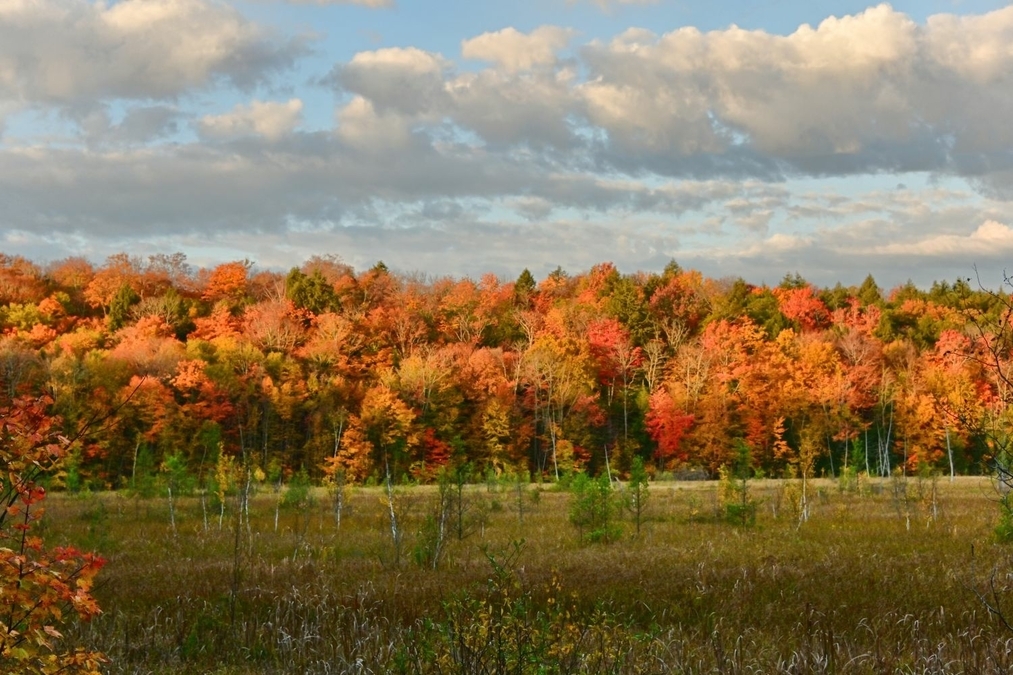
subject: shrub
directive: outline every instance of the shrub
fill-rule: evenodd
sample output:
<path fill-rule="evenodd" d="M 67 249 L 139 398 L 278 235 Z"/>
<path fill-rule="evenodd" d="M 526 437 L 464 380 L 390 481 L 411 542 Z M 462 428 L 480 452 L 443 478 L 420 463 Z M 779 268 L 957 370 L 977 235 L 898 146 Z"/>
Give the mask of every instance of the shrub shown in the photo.
<path fill-rule="evenodd" d="M 570 484 L 572 494 L 569 514 L 570 522 L 577 527 L 579 539 L 582 543 L 586 539 L 592 543 L 610 543 L 618 540 L 622 532 L 621 524 L 614 522 L 619 505 L 617 496 L 607 475 L 602 474 L 594 480 L 583 473 L 579 473 Z"/>
<path fill-rule="evenodd" d="M 64 456 L 69 442 L 57 433 L 57 419 L 48 414 L 49 398 L 20 399 L 0 412 L 0 534 L 0 665 L 6 673 L 30 674 L 55 673 L 96 673 L 104 658 L 100 653 L 79 649 L 60 650 L 57 642 L 63 637 L 57 628 L 68 614 L 88 619 L 101 612 L 91 593 L 94 578 L 105 562 L 97 556 L 68 547 L 46 549 L 41 538 L 33 532 L 44 510 L 42 504 L 47 492 L 36 482 L 42 472 L 52 470 Z"/>

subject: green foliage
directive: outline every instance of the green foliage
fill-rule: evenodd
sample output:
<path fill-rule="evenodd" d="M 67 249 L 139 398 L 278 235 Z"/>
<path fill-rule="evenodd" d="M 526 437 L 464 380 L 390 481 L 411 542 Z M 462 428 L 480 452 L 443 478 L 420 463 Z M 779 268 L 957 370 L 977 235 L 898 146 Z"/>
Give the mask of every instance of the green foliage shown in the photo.
<path fill-rule="evenodd" d="M 608 476 L 603 474 L 593 479 L 583 473 L 579 473 L 574 478 L 570 486 L 571 496 L 569 512 L 569 520 L 578 530 L 578 537 L 581 542 L 586 540 L 592 543 L 611 543 L 617 541 L 622 533 L 622 527 L 616 520 L 616 515 L 620 506 L 619 498 Z"/>
<path fill-rule="evenodd" d="M 626 506 L 633 516 L 636 524 L 636 531 L 639 536 L 645 510 L 649 499 L 649 478 L 642 458 L 636 455 L 632 461 L 630 474 L 625 493 Z"/>
<path fill-rule="evenodd" d="M 786 273 L 779 284 L 779 288 L 786 290 L 802 289 L 808 287 L 809 283 L 802 277 L 800 273 L 796 272 L 794 274 Z"/>
<path fill-rule="evenodd" d="M 882 292 L 871 274 L 869 274 L 858 289 L 857 293 L 857 297 L 863 306 L 876 305 L 881 305 L 883 302 Z"/>
<path fill-rule="evenodd" d="M 318 314 L 336 309 L 339 305 L 338 299 L 333 287 L 327 280 L 319 269 L 314 270 L 311 275 L 306 275 L 297 268 L 293 268 L 286 278 L 286 296 L 298 307 L 309 311 Z"/>
<path fill-rule="evenodd" d="M 412 551 L 413 562 L 420 567 L 436 570 L 444 554 L 452 518 L 455 512 L 455 495 L 459 500 L 460 494 L 452 480 L 440 480 L 437 493 L 424 517 L 416 537 Z M 450 472 L 443 471 L 444 476 Z M 458 537 L 462 536 L 458 530 Z"/>
<path fill-rule="evenodd" d="M 281 485 L 284 473 L 283 467 L 279 458 L 275 456 L 276 457 L 271 457 L 267 464 L 265 474 L 266 481 L 271 484 L 277 486 Z"/>
<path fill-rule="evenodd" d="M 1005 502 L 1009 501 L 1005 499 L 1000 501 L 1000 511 L 999 518 L 994 530 L 994 533 L 996 541 L 1003 544 L 1013 543 L 1013 509 Z"/>
<path fill-rule="evenodd" d="M 645 344 L 652 337 L 652 333 L 648 310 L 642 291 L 632 277 L 616 275 L 606 301 L 606 311 L 620 322 L 629 332 L 633 343 L 638 345 Z"/>
<path fill-rule="evenodd" d="M 854 288 L 846 288 L 839 282 L 831 289 L 827 289 L 819 293 L 819 298 L 831 312 L 840 309 L 847 309 L 853 294 Z"/>
<path fill-rule="evenodd" d="M 792 324 L 781 312 L 779 301 L 770 290 L 764 287 L 757 288 L 738 278 L 726 294 L 717 300 L 713 311 L 706 321 L 711 322 L 721 319 L 732 321 L 738 321 L 745 317 L 764 330 L 768 338 L 774 338 Z"/>
<path fill-rule="evenodd" d="M 475 467 L 469 462 L 442 468 L 437 477 L 438 488 L 441 496 L 441 501 L 445 500 L 448 510 L 447 523 L 457 540 L 461 541 L 483 528 L 488 519 L 490 504 L 488 498 L 468 487 L 469 483 L 474 475 Z M 495 493 L 498 489 L 498 481 L 489 482 L 490 473 L 486 472 L 487 493 Z M 495 478 L 495 473 L 490 474 Z"/>
<path fill-rule="evenodd" d="M 80 493 L 86 486 L 79 470 L 80 462 L 80 457 L 78 452 L 69 452 L 66 456 L 63 464 L 64 474 L 64 486 L 67 491 L 73 494 Z"/>
<path fill-rule="evenodd" d="M 126 325 L 131 313 L 131 308 L 141 300 L 138 295 L 129 284 L 123 283 L 110 303 L 109 314 L 109 328 L 112 332 L 118 330 Z"/>
<path fill-rule="evenodd" d="M 859 488 L 859 472 L 856 464 L 850 464 L 847 466 L 843 467 L 837 478 L 838 483 L 838 487 L 841 492 L 856 492 Z"/>
<path fill-rule="evenodd" d="M 146 316 L 155 316 L 164 320 L 166 324 L 172 327 L 178 339 L 184 340 L 194 326 L 189 313 L 191 301 L 183 298 L 175 288 L 169 287 L 162 296 L 144 298 L 131 307 L 131 315 L 135 318 Z"/>
<path fill-rule="evenodd" d="M 37 305 L 33 303 L 28 303 L 22 304 L 16 303 L 12 303 L 5 307 L 0 305 L 0 327 L 7 326 L 26 331 L 31 330 L 34 326 L 47 323 L 44 319 Z"/>
<path fill-rule="evenodd" d="M 725 519 L 733 525 L 748 527 L 755 525 L 756 519 L 757 505 L 754 499 L 749 495 L 749 481 L 753 472 L 750 447 L 745 441 L 738 439 L 736 443 L 734 462 L 729 466 L 724 466 L 719 469 L 719 500 L 724 512 Z"/>
<path fill-rule="evenodd" d="M 310 507 L 312 503 L 311 489 L 312 485 L 310 478 L 305 468 L 301 468 L 298 472 L 294 473 L 289 480 L 281 499 L 281 506 L 285 508 L 304 510 Z"/>
<path fill-rule="evenodd" d="M 529 270 L 525 268 L 519 276 L 514 285 L 514 303 L 525 308 L 530 305 L 531 299 L 537 288 L 536 282 L 533 276 Z"/>
<path fill-rule="evenodd" d="M 182 452 L 178 451 L 165 457 L 160 468 L 160 476 L 162 484 L 175 497 L 194 495 L 196 487 L 196 479 L 189 470 L 186 458 Z"/>
<path fill-rule="evenodd" d="M 132 496 L 144 499 L 149 499 L 155 497 L 158 491 L 158 480 L 153 450 L 146 444 L 141 444 L 136 447 L 133 468 L 131 478 L 128 484 L 128 491 Z"/>

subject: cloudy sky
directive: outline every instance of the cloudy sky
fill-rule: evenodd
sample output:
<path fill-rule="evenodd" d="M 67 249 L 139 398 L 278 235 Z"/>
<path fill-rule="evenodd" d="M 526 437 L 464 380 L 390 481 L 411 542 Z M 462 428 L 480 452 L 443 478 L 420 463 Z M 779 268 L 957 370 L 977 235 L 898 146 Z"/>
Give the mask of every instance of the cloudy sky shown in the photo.
<path fill-rule="evenodd" d="M 670 258 L 709 274 L 772 283 L 796 271 L 819 285 L 858 283 L 871 272 L 883 286 L 980 275 L 991 286 L 1013 267 L 1013 4 L 990 0 L 921 0 L 872 5 L 846 0 L 515 0 L 507 2 L 452 0 L 120 0 L 0 0 L 0 251 L 44 261 L 82 254 L 100 263 L 110 253 L 184 252 L 198 266 L 249 257 L 263 267 L 286 269 L 317 253 L 335 253 L 360 270 L 381 259 L 396 270 L 478 277 L 487 271 L 512 279 L 526 266 L 539 277 L 558 266 L 575 273 L 609 260 L 625 272 L 661 269 Z"/>

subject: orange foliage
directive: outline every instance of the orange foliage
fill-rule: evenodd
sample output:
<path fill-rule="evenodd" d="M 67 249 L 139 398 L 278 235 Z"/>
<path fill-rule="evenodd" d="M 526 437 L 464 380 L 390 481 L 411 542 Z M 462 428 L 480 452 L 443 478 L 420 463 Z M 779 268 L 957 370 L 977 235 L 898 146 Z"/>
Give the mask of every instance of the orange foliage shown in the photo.
<path fill-rule="evenodd" d="M 823 302 L 816 296 L 812 287 L 807 287 L 788 289 L 778 288 L 774 289 L 774 294 L 778 300 L 781 313 L 790 320 L 798 324 L 802 331 L 805 332 L 823 329 L 830 325 L 830 314 Z"/>
<path fill-rule="evenodd" d="M 34 527 L 44 512 L 45 489 L 35 481 L 42 471 L 52 470 L 65 453 L 69 442 L 57 432 L 59 421 L 46 412 L 52 400 L 22 398 L 0 410 L 0 470 L 5 474 L 0 490 L 0 602 L 0 661 L 8 672 L 67 673 L 94 674 L 105 660 L 99 653 L 77 648 L 65 649 L 58 643 L 63 637 L 57 628 L 64 620 L 65 613 L 73 613 L 85 621 L 100 614 L 99 606 L 91 593 L 95 578 L 105 562 L 101 557 L 69 547 L 58 547 L 48 551 Z"/>
<path fill-rule="evenodd" d="M 207 275 L 204 281 L 201 296 L 205 301 L 214 302 L 222 300 L 232 303 L 240 302 L 247 294 L 249 280 L 248 275 L 251 264 L 247 261 L 236 261 L 217 266 Z"/>
<path fill-rule="evenodd" d="M 372 473 L 373 469 L 372 453 L 374 448 L 366 436 L 361 420 L 354 416 L 350 421 L 348 427 L 342 436 L 338 453 L 326 459 L 324 470 L 326 475 L 333 477 L 339 471 L 344 471 L 348 480 L 352 482 L 361 482 Z"/>

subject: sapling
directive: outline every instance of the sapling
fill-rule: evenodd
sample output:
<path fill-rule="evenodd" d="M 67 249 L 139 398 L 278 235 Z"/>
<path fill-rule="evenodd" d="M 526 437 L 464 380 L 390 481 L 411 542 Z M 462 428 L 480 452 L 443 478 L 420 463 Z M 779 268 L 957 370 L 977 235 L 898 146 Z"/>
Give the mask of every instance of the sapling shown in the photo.
<path fill-rule="evenodd" d="M 516 499 L 516 508 L 519 524 L 524 524 L 525 504 L 525 498 L 528 493 L 528 480 L 523 469 L 519 468 L 510 474 L 513 489 Z M 536 496 L 532 493 L 532 500 Z"/>
<path fill-rule="evenodd" d="M 626 494 L 626 505 L 634 516 L 637 534 L 639 536 L 643 517 L 649 496 L 649 478 L 642 458 L 635 456 L 632 461 L 631 468 Z"/>
<path fill-rule="evenodd" d="M 176 532 L 175 498 L 191 493 L 193 489 L 193 480 L 188 471 L 186 459 L 180 451 L 165 457 L 160 468 L 162 481 L 166 488 L 172 531 Z"/>
<path fill-rule="evenodd" d="M 338 468 L 337 470 L 325 475 L 325 485 L 331 494 L 332 509 L 335 521 L 336 528 L 340 530 L 343 513 L 348 507 L 347 503 L 349 487 L 347 481 L 346 473 L 344 469 Z"/>
<path fill-rule="evenodd" d="M 441 474 L 436 497 L 429 511 L 423 519 L 413 551 L 413 556 L 416 564 L 436 570 L 443 556 L 447 540 L 448 525 L 454 508 L 455 490 L 454 482 L 442 478 L 448 473 L 444 470 Z"/>
<path fill-rule="evenodd" d="M 453 525 L 456 536 L 459 541 L 465 539 L 479 529 L 483 529 L 487 518 L 488 502 L 485 498 L 468 488 L 469 481 L 474 474 L 474 468 L 471 462 L 457 464 L 452 468 L 444 468 L 438 476 L 438 483 L 442 486 L 446 485 L 451 503 L 453 514 Z M 487 490 L 491 490 L 489 479 L 488 471 L 486 477 Z"/>
<path fill-rule="evenodd" d="M 293 474 L 279 500 L 279 507 L 295 511 L 297 519 L 296 527 L 299 543 L 297 547 L 302 544 L 310 522 L 309 510 L 312 506 L 311 482 L 308 474 L 304 468 Z M 277 515 L 275 528 L 277 531 Z M 302 516 L 301 528 L 299 521 Z"/>
<path fill-rule="evenodd" d="M 748 444 L 741 439 L 736 442 L 736 453 L 733 465 L 721 467 L 719 473 L 721 478 L 720 487 L 720 502 L 724 509 L 724 514 L 728 521 L 736 525 L 749 526 L 755 524 L 756 514 L 756 502 L 750 497 L 748 483 L 753 471 L 751 464 L 751 453 Z"/>
<path fill-rule="evenodd" d="M 389 466 L 385 476 L 385 502 L 391 539 L 393 555 L 393 564 L 395 568 L 400 567 L 401 557 L 404 540 L 404 523 L 407 507 L 404 494 L 393 486 Z"/>
<path fill-rule="evenodd" d="M 810 515 L 809 482 L 814 476 L 815 463 L 818 452 L 818 446 L 815 435 L 805 430 L 801 435 L 799 449 L 796 464 L 796 470 L 801 482 L 801 488 L 798 498 L 798 504 L 797 513 L 799 526 L 808 521 Z"/>
<path fill-rule="evenodd" d="M 616 541 L 621 534 L 621 526 L 614 521 L 618 504 L 613 486 L 607 475 L 603 474 L 594 479 L 581 472 L 574 477 L 570 488 L 572 494 L 569 515 L 571 523 L 577 527 L 579 540 L 583 543 L 585 530 L 587 531 L 587 539 L 593 543 L 610 543 Z"/>

